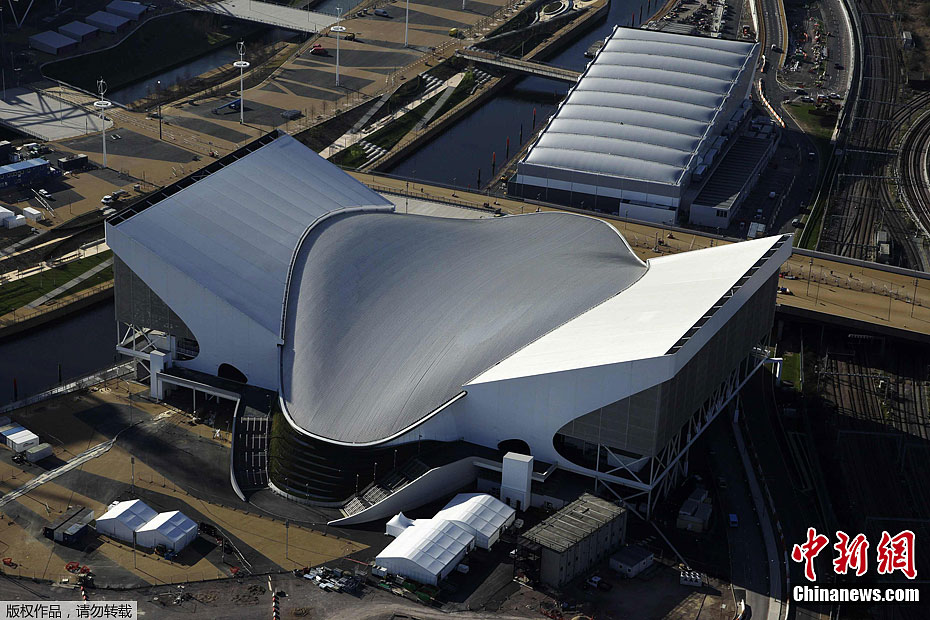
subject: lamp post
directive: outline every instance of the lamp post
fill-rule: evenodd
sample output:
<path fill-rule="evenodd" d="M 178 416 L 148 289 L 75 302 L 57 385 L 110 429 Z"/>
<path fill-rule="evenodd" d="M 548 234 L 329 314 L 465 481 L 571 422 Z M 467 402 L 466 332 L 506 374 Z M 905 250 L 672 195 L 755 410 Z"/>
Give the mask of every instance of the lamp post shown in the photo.
<path fill-rule="evenodd" d="M 243 90 L 244 80 L 244 69 L 249 67 L 250 63 L 244 60 L 245 46 L 243 41 L 237 42 L 237 49 L 240 56 L 240 60 L 233 63 L 234 67 L 240 68 L 240 85 L 239 94 L 240 120 L 240 124 L 244 124 L 244 94 Z"/>
<path fill-rule="evenodd" d="M 97 83 L 98 91 L 100 99 L 93 104 L 95 109 L 100 111 L 102 126 L 102 144 L 103 166 L 105 169 L 107 166 L 106 137 L 106 120 L 105 111 L 111 107 L 113 103 L 103 98 L 107 89 L 107 85 L 101 76 Z"/>
<path fill-rule="evenodd" d="M 331 31 L 336 33 L 336 39 L 337 43 L 336 50 L 336 68 L 335 81 L 336 87 L 340 85 L 339 73 L 339 69 L 340 45 L 341 33 L 346 31 L 346 27 L 337 25 L 332 27 L 331 26 Z"/>
<path fill-rule="evenodd" d="M 408 47 L 408 39 L 409 17 L 409 0 L 406 0 L 405 24 L 405 37 L 404 44 L 405 48 Z"/>
<path fill-rule="evenodd" d="M 161 88 L 161 83 L 158 79 L 157 84 L 158 108 L 159 134 L 159 140 L 162 140 L 162 125 L 161 102 L 160 92 Z"/>

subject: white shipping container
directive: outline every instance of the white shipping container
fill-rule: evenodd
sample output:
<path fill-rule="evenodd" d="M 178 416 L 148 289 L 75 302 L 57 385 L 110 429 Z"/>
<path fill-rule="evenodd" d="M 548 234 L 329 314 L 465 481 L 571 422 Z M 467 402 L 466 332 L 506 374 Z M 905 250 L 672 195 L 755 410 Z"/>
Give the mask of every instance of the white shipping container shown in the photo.
<path fill-rule="evenodd" d="M 23 452 L 29 448 L 36 446 L 40 443 L 37 435 L 31 431 L 25 430 L 7 438 L 9 448 L 15 453 Z"/>
<path fill-rule="evenodd" d="M 34 463 L 49 457 L 53 455 L 53 450 L 51 445 L 47 443 L 41 443 L 26 450 L 26 458 L 29 463 Z"/>
<path fill-rule="evenodd" d="M 4 445 L 8 445 L 9 437 L 16 434 L 26 430 L 23 426 L 14 423 L 9 426 L 11 427 L 1 430 L 0 431 L 0 437 L 2 437 L 3 443 Z"/>
<path fill-rule="evenodd" d="M 30 220 L 37 221 L 41 218 L 41 212 L 33 207 L 27 207 L 23 209 L 23 214 L 26 218 Z"/>
<path fill-rule="evenodd" d="M 25 216 L 21 215 L 16 215 L 15 217 L 7 219 L 3 222 L 6 228 L 11 229 L 26 225 L 26 220 Z"/>
<path fill-rule="evenodd" d="M 1 207 L 0 208 L 0 223 L 4 223 L 8 219 L 15 217 L 15 214 L 11 210 Z"/>

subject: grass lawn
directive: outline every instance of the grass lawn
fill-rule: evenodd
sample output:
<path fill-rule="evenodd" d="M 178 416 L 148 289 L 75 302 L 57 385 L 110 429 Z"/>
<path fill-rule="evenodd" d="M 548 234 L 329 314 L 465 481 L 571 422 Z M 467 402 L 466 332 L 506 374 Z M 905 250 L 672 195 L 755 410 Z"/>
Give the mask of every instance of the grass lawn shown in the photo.
<path fill-rule="evenodd" d="M 439 119 L 444 114 L 466 99 L 471 93 L 476 81 L 473 71 L 468 71 L 463 77 L 461 81 L 447 101 L 444 103 L 442 108 L 434 115 L 432 120 Z"/>
<path fill-rule="evenodd" d="M 821 166 L 818 182 L 822 180 L 826 171 L 826 164 L 829 163 L 832 149 L 830 141 L 837 122 L 837 115 L 833 112 L 828 113 L 814 104 L 792 104 L 786 107 L 792 117 L 809 136 L 817 149 Z M 810 206 L 810 214 L 805 222 L 804 230 L 796 238 L 796 246 L 811 250 L 815 249 L 819 239 L 823 217 L 827 201 L 823 198 Z"/>
<path fill-rule="evenodd" d="M 356 169 L 367 161 L 367 155 L 359 144 L 352 144 L 354 145 L 340 151 L 330 158 L 331 162 L 339 166 L 350 169 Z"/>
<path fill-rule="evenodd" d="M 65 265 L 24 278 L 0 285 L 0 315 L 18 309 L 71 280 L 111 257 L 112 251 L 107 251 L 91 257 L 71 262 Z"/>
<path fill-rule="evenodd" d="M 813 137 L 825 140 L 829 143 L 836 125 L 838 116 L 836 112 L 829 112 L 818 107 L 814 104 L 790 104 L 788 107 L 792 116 L 799 124 L 804 131 Z"/>
<path fill-rule="evenodd" d="M 800 380 L 801 376 L 800 361 L 801 358 L 799 354 L 795 353 L 787 353 L 783 355 L 782 379 L 786 381 L 792 382 L 796 389 L 800 389 Z"/>
<path fill-rule="evenodd" d="M 368 142 L 389 150 L 395 146 L 427 113 L 435 103 L 442 93 L 439 93 L 399 118 L 364 139 Z"/>
<path fill-rule="evenodd" d="M 181 65 L 218 47 L 240 40 L 266 28 L 262 26 L 205 12 L 186 11 L 152 19 L 116 46 L 89 54 L 65 59 L 47 64 L 43 70 L 44 75 L 96 93 L 96 83 L 100 76 L 104 76 L 111 92 L 129 84 Z"/>
<path fill-rule="evenodd" d="M 59 294 L 52 298 L 54 301 L 93 287 L 113 280 L 113 270 L 112 266 L 108 266 L 89 278 L 79 283 L 75 286 Z"/>

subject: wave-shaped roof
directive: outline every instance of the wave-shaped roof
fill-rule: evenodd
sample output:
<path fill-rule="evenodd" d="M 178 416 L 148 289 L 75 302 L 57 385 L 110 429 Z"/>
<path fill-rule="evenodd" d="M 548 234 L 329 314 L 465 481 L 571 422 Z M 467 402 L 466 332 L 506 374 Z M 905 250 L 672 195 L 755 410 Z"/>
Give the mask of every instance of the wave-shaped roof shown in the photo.
<path fill-rule="evenodd" d="M 282 353 L 282 397 L 289 417 L 298 427 L 315 436 L 346 443 L 377 443 L 400 433 L 457 395 L 468 381 L 541 336 L 627 288 L 644 274 L 647 266 L 636 257 L 616 230 L 599 220 L 566 213 L 541 213 L 484 220 L 458 220 L 399 214 L 366 213 L 341 215 L 319 223 L 302 243 L 295 260 L 285 312 L 285 341 Z"/>
<path fill-rule="evenodd" d="M 255 141 L 256 150 L 244 154 L 239 151 L 207 167 L 196 181 L 182 187 L 171 186 L 169 195 L 155 194 L 152 199 L 130 207 L 110 220 L 126 234 L 239 310 L 272 333 L 280 333 L 285 286 L 292 258 L 303 233 L 314 222 L 332 212 L 356 209 L 394 210 L 390 202 L 289 136 L 285 134 Z"/>
<path fill-rule="evenodd" d="M 758 44 L 618 27 L 574 87 L 524 161 L 530 164 L 677 185 L 687 170 L 741 74 L 752 69 L 750 61 Z"/>

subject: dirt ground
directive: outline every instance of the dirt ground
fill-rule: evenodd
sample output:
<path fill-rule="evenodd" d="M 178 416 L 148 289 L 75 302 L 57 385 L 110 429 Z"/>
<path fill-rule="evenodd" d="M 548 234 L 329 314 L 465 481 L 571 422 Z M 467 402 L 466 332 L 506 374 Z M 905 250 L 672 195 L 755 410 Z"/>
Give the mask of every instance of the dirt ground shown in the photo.
<path fill-rule="evenodd" d="M 90 507 L 100 517 L 112 501 L 139 497 L 158 511 L 179 509 L 196 521 L 207 521 L 224 531 L 256 570 L 278 572 L 319 564 L 364 550 L 367 546 L 335 534 L 286 523 L 234 498 L 228 485 L 229 434 L 221 430 L 216 438 L 214 430 L 202 424 L 191 425 L 187 414 L 137 398 L 144 388 L 136 383 L 114 382 L 82 394 L 70 394 L 14 412 L 11 417 L 53 445 L 54 456 L 39 464 L 20 466 L 11 462 L 9 452 L 0 451 L 0 492 L 8 493 L 43 472 L 59 467 L 90 448 L 105 443 L 118 433 L 117 442 L 105 453 L 11 501 L 0 509 L 0 553 L 18 565 L 7 573 L 56 581 L 72 577 L 63 568 L 71 560 L 91 566 L 100 585 L 134 585 L 182 582 L 229 577 L 233 566 L 244 566 L 233 554 L 224 554 L 211 538 L 202 536 L 171 562 L 147 550 L 132 550 L 132 545 L 91 534 L 76 549 L 55 544 L 41 536 L 41 528 L 75 505 Z M 143 454 L 134 447 L 151 443 L 154 437 L 169 438 L 175 453 L 156 445 Z M 180 471 L 165 468 L 165 461 L 180 462 Z M 130 411 L 127 398 L 131 392 L 136 396 Z M 204 454 L 207 460 L 191 459 Z M 206 480 L 206 490 L 197 484 Z"/>

